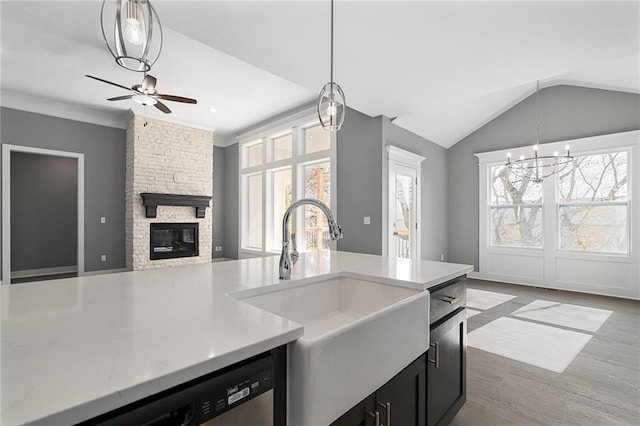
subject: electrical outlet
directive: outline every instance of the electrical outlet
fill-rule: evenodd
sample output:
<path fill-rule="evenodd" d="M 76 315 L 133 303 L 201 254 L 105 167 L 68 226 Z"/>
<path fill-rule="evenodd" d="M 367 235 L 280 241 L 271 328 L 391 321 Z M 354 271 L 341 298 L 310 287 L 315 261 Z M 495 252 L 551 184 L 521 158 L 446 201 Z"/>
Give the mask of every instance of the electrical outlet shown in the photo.
<path fill-rule="evenodd" d="M 102 254 L 101 256 L 101 260 L 102 262 L 106 262 L 107 260 L 107 256 L 106 254 Z"/>
<path fill-rule="evenodd" d="M 444 261 L 445 259 L 445 258 L 444 254 L 441 254 L 441 261 Z"/>
<path fill-rule="evenodd" d="M 371 217 L 367 216 L 364 216 L 363 219 L 363 224 L 370 224 L 371 222 Z"/>
<path fill-rule="evenodd" d="M 100 217 L 100 222 L 101 224 L 105 224 L 106 222 L 106 217 Z"/>

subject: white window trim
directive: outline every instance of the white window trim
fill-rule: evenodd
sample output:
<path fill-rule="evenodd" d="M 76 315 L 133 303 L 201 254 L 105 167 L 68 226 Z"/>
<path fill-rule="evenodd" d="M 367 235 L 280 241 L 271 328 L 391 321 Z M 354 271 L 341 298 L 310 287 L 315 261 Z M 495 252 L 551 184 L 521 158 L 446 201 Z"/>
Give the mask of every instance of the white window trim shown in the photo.
<path fill-rule="evenodd" d="M 269 249 L 270 227 L 266 226 L 268 219 L 280 225 L 282 218 L 269 218 L 270 209 L 267 208 L 269 188 L 269 173 L 275 170 L 291 167 L 292 179 L 292 194 L 294 201 L 304 196 L 304 186 L 301 182 L 301 171 L 304 166 L 320 162 L 329 161 L 331 166 L 331 209 L 338 221 L 337 190 L 337 153 L 336 145 L 337 139 L 335 131 L 330 133 L 330 149 L 306 154 L 300 154 L 304 148 L 303 130 L 319 124 L 316 110 L 314 106 L 268 124 L 241 135 L 237 139 L 239 147 L 238 164 L 239 175 L 238 184 L 238 209 L 240 216 L 238 223 L 238 258 L 244 258 L 270 256 L 279 253 L 280 249 Z M 245 212 L 243 208 L 245 190 L 242 176 L 262 172 L 263 181 L 263 223 L 262 249 L 258 250 L 244 247 L 243 218 Z M 293 134 L 292 158 L 267 163 L 271 149 L 269 141 L 290 132 Z M 243 169 L 243 148 L 261 140 L 263 144 L 263 160 L 261 165 Z M 294 214 L 293 220 L 296 224 L 296 232 L 300 233 L 304 222 L 303 215 L 304 209 L 299 209 Z M 333 251 L 336 247 L 336 241 L 330 241 L 330 247 Z"/>
<path fill-rule="evenodd" d="M 566 145 L 570 145 L 572 155 L 581 156 L 619 150 L 627 150 L 629 154 L 629 201 L 621 204 L 627 204 L 629 209 L 629 254 L 594 252 L 584 252 L 572 250 L 560 249 L 557 240 L 559 221 L 558 216 L 558 206 L 571 203 L 558 203 L 555 177 L 543 180 L 543 194 L 553 193 L 556 199 L 543 205 L 544 249 L 516 247 L 500 247 L 490 246 L 490 237 L 489 214 L 490 210 L 489 171 L 490 165 L 505 164 L 509 152 L 516 158 L 521 155 L 530 156 L 533 151 L 531 146 L 475 154 L 479 161 L 479 256 L 480 270 L 474 277 L 530 285 L 537 285 L 640 299 L 640 221 L 640 184 L 637 179 L 640 172 L 640 130 L 626 132 L 548 143 L 540 145 L 540 155 L 550 154 L 556 151 L 564 151 Z M 610 288 L 594 286 L 586 290 L 569 281 L 556 281 L 557 272 L 553 265 L 559 260 L 571 260 L 628 264 L 631 272 L 625 288 Z M 533 258 L 542 258 L 544 262 L 544 278 L 540 279 L 529 278 L 522 276 L 498 274 L 489 271 L 489 256 L 495 255 L 522 256 Z"/>

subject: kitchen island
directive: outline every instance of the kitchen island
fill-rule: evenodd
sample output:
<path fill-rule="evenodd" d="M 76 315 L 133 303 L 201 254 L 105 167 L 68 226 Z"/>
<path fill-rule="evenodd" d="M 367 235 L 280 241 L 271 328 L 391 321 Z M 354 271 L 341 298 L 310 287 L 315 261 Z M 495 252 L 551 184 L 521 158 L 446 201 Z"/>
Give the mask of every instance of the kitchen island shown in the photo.
<path fill-rule="evenodd" d="M 1 324 L 1 399 L 0 424 L 70 424 L 80 422 L 231 365 L 237 362 L 296 340 L 304 335 L 303 326 L 230 297 L 230 293 L 278 285 L 278 257 L 270 257 L 57 280 L 0 287 Z M 333 274 L 348 273 L 354 277 L 372 277 L 397 285 L 418 289 L 427 289 L 470 272 L 471 266 L 428 261 L 412 262 L 406 260 L 343 252 L 328 252 L 321 255 L 303 255 L 293 270 L 292 282 Z"/>

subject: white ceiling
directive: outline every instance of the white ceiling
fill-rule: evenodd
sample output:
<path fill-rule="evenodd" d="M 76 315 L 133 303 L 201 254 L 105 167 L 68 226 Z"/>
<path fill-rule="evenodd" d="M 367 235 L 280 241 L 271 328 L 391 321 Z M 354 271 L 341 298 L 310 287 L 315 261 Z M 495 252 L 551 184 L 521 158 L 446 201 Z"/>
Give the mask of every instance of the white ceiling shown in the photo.
<path fill-rule="evenodd" d="M 545 87 L 558 84 L 570 84 L 640 93 L 640 2 L 577 1 L 557 2 L 519 1 L 489 2 L 371 1 L 335 2 L 335 79 L 344 89 L 348 105 L 372 116 L 399 117 L 393 122 L 447 148 L 535 91 L 536 79 Z M 153 69 L 161 92 L 198 98 L 198 106 L 167 103 L 174 111 L 170 119 L 199 127 L 210 128 L 229 142 L 234 133 L 265 118 L 312 99 L 329 78 L 329 2 L 295 1 L 190 1 L 158 0 L 153 1 L 165 29 L 165 45 L 160 59 Z M 121 94 L 119 89 L 88 80 L 82 75 L 91 74 L 130 86 L 142 79 L 136 74 L 118 68 L 104 46 L 99 27 L 99 2 L 2 2 L 2 79 L 3 100 L 25 95 L 112 113 L 132 108 L 133 102 L 110 103 L 104 99 Z M 213 115 L 209 110 L 212 105 L 219 111 Z M 159 116 L 152 107 L 148 115 Z"/>

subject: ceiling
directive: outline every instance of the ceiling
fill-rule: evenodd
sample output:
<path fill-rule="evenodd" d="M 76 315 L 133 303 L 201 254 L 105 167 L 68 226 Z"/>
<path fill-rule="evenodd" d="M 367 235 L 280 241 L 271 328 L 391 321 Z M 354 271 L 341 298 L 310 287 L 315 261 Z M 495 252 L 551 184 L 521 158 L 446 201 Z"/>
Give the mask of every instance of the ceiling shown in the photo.
<path fill-rule="evenodd" d="M 394 123 L 445 147 L 449 147 L 534 92 L 536 79 L 543 87 L 566 84 L 640 93 L 640 2 L 578 1 L 554 2 L 522 1 L 483 2 L 479 1 L 335 1 L 335 80 L 344 89 L 348 105 L 369 115 L 397 117 Z M 129 86 L 141 81 L 141 75 L 118 68 L 106 49 L 99 28 L 100 1 L 66 2 L 1 1 L 1 84 L 3 105 L 52 104 L 59 110 L 97 111 L 104 116 L 116 116 L 131 108 L 141 113 L 215 131 L 217 144 L 231 143 L 235 134 L 253 124 L 313 99 L 329 78 L 329 1 L 191 1 L 157 0 L 153 1 L 165 29 L 165 44 L 161 57 L 152 70 L 161 92 L 197 98 L 198 105 L 167 104 L 175 113 L 165 116 L 151 107 L 147 111 L 131 102 L 107 102 L 105 98 L 124 94 L 120 89 L 87 79 L 83 74 L 91 74 Z"/>

